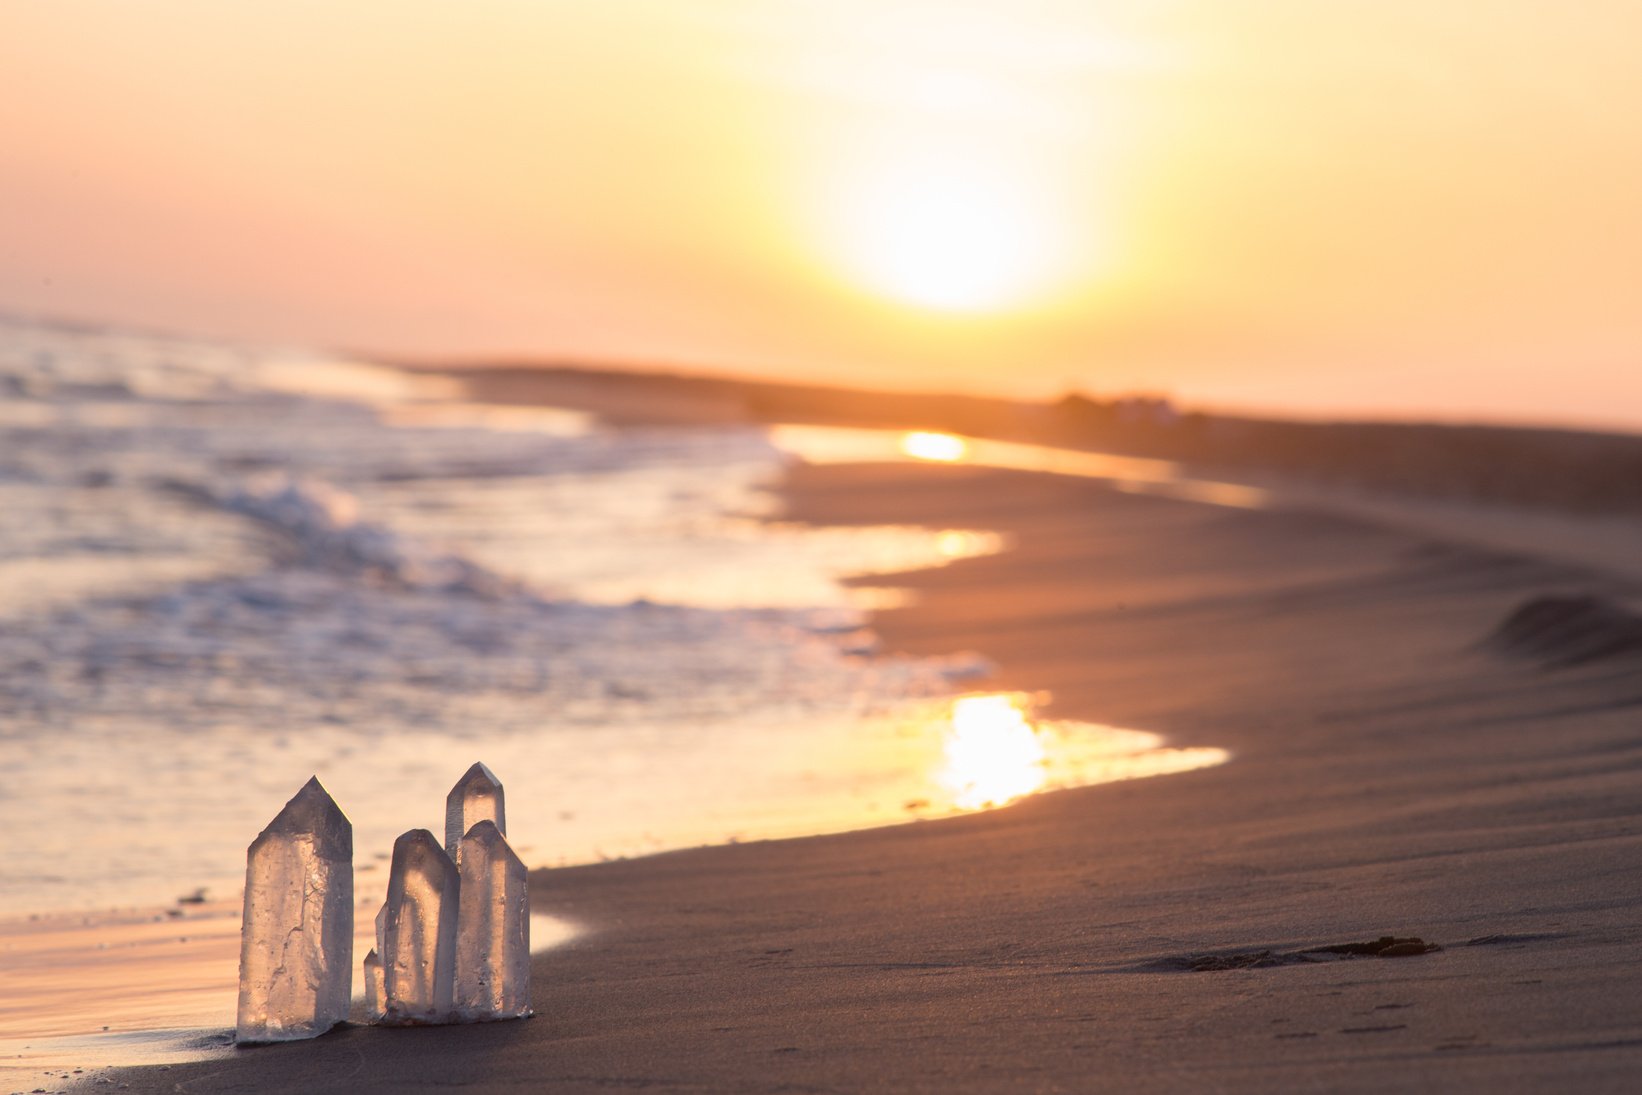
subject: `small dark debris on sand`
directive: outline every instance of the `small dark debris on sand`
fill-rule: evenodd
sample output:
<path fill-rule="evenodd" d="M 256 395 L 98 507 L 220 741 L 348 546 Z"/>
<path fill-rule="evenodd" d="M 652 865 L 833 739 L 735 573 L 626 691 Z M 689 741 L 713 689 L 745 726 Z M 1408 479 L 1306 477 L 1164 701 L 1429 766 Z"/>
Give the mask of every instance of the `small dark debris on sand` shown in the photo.
<path fill-rule="evenodd" d="M 1401 938 L 1390 936 L 1383 936 L 1370 942 L 1338 944 L 1297 952 L 1304 955 L 1325 953 L 1352 956 L 1381 957 L 1404 957 L 1421 955 L 1440 950 L 1440 946 L 1415 937 Z"/>
<path fill-rule="evenodd" d="M 1549 932 L 1551 933 L 1491 934 L 1473 938 L 1467 941 L 1467 946 L 1514 946 L 1562 939 L 1566 937 L 1566 933 Z"/>
<path fill-rule="evenodd" d="M 1366 957 L 1385 958 L 1413 957 L 1441 951 L 1440 945 L 1414 937 L 1381 936 L 1376 940 L 1328 945 L 1289 952 L 1266 950 L 1208 953 L 1166 957 L 1142 966 L 1147 971 L 1212 972 L 1243 969 L 1256 969 L 1334 961 Z"/>

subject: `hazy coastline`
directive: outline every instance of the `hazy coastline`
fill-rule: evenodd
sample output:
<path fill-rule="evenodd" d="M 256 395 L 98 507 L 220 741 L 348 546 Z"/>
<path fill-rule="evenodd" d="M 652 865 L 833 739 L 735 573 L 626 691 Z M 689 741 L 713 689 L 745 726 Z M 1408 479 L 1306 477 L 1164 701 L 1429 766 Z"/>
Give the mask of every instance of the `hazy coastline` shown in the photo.
<path fill-rule="evenodd" d="M 1531 507 L 1588 514 L 1635 514 L 1642 506 L 1642 433 L 1505 425 L 1263 418 L 1200 411 L 1149 395 L 1071 393 L 1055 401 L 1040 402 L 942 393 L 868 390 L 679 372 L 516 361 L 503 363 L 413 364 L 403 367 L 456 380 L 476 400 L 492 403 L 569 407 L 594 413 L 613 423 L 800 423 L 933 430 L 1179 461 L 1205 473 L 1276 477 L 1311 486 L 1365 490 L 1426 498 Z"/>

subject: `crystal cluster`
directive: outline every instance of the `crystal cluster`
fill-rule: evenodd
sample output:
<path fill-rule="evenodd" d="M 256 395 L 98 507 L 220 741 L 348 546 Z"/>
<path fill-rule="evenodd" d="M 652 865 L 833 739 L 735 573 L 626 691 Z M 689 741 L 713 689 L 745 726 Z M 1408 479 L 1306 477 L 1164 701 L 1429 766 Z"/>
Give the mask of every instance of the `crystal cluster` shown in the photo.
<path fill-rule="evenodd" d="M 378 918 L 378 952 L 382 983 L 379 1008 L 371 1005 L 372 1021 L 398 1025 L 485 1021 L 529 1016 L 529 907 L 526 869 L 505 839 L 505 800 L 502 784 L 483 763 L 474 763 L 447 795 L 444 848 L 425 830 L 408 831 L 396 843 L 390 872 L 388 901 Z M 375 971 L 368 957 L 365 972 L 369 996 Z"/>
<path fill-rule="evenodd" d="M 370 1022 L 391 1025 L 420 1025 L 522 1018 L 531 1015 L 528 870 L 506 841 L 502 783 L 483 764 L 475 763 L 447 796 L 444 847 L 427 829 L 414 829 L 400 836 L 393 847 L 387 899 L 376 918 L 375 945 L 363 960 L 366 1011 Z M 353 903 L 351 825 L 315 778 L 302 789 L 249 848 L 237 1041 L 247 1043 L 315 1037 L 347 1018 L 351 988 Z"/>
<path fill-rule="evenodd" d="M 241 1044 L 314 1038 L 347 1018 L 351 992 L 353 922 L 352 825 L 316 778 L 310 779 L 248 847 L 235 1041 Z"/>

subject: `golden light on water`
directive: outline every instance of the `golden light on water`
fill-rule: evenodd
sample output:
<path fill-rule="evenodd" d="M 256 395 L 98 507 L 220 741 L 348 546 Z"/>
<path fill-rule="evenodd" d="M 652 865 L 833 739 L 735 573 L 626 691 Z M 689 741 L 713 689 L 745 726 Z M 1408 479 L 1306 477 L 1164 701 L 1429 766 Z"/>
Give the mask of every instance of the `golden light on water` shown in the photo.
<path fill-rule="evenodd" d="M 945 764 L 936 777 L 952 794 L 955 805 L 967 809 L 1001 805 L 1039 790 L 1048 781 L 1047 756 L 1043 743 L 1015 698 L 1006 695 L 964 697 L 954 702 L 950 729 L 944 741 Z"/>
<path fill-rule="evenodd" d="M 996 553 L 1003 545 L 1002 538 L 996 534 L 966 530 L 950 529 L 937 533 L 935 543 L 936 549 L 943 559 L 954 560 Z"/>
<path fill-rule="evenodd" d="M 906 455 L 919 459 L 943 462 L 954 462 L 962 459 L 968 451 L 968 444 L 961 438 L 954 435 L 936 432 L 915 431 L 904 434 L 900 442 L 900 448 Z"/>

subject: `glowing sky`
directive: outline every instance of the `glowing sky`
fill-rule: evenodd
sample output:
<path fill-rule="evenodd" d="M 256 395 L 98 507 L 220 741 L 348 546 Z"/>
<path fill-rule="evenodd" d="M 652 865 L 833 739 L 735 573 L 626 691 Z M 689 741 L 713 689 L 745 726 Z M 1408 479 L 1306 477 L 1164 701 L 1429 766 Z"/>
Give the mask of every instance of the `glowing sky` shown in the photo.
<path fill-rule="evenodd" d="M 1642 5 L 1420 0 L 1081 0 L 1075 3 L 720 0 L 355 0 L 0 1 L 0 308 L 424 355 L 501 353 L 661 362 L 852 383 L 1023 392 L 1149 388 L 1215 404 L 1288 409 L 1626 423 L 1642 429 L 1642 65 Z"/>

